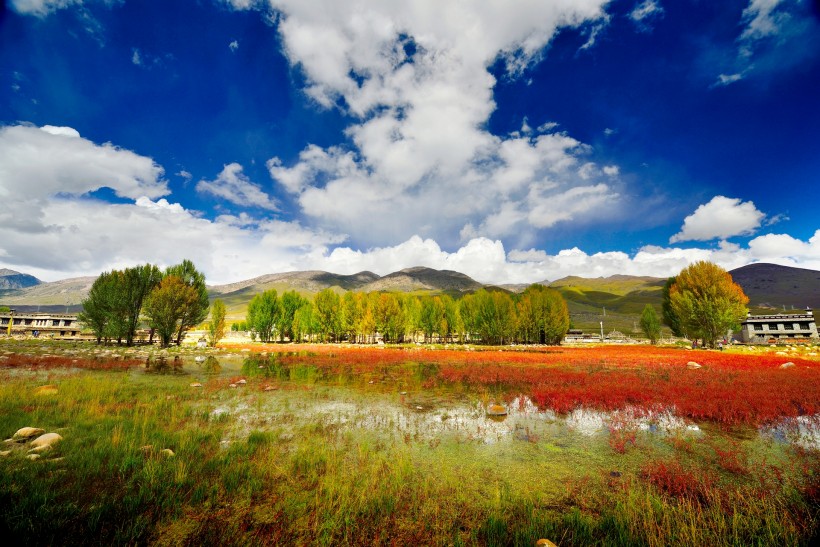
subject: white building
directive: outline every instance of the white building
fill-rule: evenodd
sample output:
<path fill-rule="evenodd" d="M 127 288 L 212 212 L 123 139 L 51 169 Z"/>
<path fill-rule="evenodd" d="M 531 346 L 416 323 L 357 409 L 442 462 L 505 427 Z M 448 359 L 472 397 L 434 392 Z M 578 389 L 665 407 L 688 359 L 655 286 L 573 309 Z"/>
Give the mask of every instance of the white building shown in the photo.
<path fill-rule="evenodd" d="M 745 343 L 773 343 L 791 341 L 805 341 L 818 338 L 818 332 L 815 320 L 811 309 L 807 309 L 804 314 L 747 315 L 746 319 L 741 323 L 741 340 Z"/>

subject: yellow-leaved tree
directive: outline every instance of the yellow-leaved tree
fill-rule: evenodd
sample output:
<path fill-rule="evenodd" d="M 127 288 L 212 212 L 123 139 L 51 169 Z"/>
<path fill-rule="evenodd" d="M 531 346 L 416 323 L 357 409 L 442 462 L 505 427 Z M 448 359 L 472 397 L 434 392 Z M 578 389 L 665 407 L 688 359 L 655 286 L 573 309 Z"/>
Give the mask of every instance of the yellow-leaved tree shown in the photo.
<path fill-rule="evenodd" d="M 669 297 L 671 308 L 688 338 L 695 339 L 700 338 L 711 347 L 715 347 L 718 340 L 723 338 L 729 329 L 736 328 L 748 312 L 746 305 L 749 300 L 739 285 L 735 283 L 728 272 L 716 264 L 706 261 L 698 261 L 683 269 L 675 280 L 669 291 Z"/>

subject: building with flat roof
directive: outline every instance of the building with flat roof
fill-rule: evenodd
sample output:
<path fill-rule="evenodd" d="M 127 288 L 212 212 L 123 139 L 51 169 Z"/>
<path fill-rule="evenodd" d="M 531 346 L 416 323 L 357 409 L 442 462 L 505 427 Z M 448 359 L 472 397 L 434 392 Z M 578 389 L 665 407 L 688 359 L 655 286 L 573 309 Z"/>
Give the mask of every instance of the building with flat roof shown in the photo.
<path fill-rule="evenodd" d="M 17 334 L 51 336 L 78 336 L 82 330 L 76 314 L 44 313 L 28 313 L 0 312 L 0 335 L 6 335 L 9 331 L 9 326 L 11 322 L 11 335 Z"/>
<path fill-rule="evenodd" d="M 760 344 L 770 343 L 805 342 L 818 339 L 818 331 L 812 310 L 807 308 L 804 314 L 795 314 L 751 315 L 750 312 L 741 324 L 741 341 L 745 343 Z"/>

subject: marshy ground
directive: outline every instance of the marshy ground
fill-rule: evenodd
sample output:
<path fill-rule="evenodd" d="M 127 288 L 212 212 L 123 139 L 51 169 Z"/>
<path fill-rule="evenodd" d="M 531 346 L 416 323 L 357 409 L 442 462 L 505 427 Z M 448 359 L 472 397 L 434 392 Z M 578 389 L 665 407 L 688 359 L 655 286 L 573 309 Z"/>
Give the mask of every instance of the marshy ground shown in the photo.
<path fill-rule="evenodd" d="M 332 346 L 251 345 L 208 349 L 116 348 L 88 343 L 0 341 L 0 433 L 7 439 L 26 426 L 61 435 L 62 440 L 33 459 L 29 441 L 4 443 L 0 460 L 0 531 L 17 543 L 41 544 L 134 543 L 176 544 L 529 545 L 544 537 L 560 545 L 808 545 L 817 539 L 820 490 L 820 370 L 816 347 L 716 352 L 661 348 L 367 348 Z M 503 405 L 506 416 L 487 415 L 493 404 Z M 686 368 L 694 360 L 701 369 Z"/>

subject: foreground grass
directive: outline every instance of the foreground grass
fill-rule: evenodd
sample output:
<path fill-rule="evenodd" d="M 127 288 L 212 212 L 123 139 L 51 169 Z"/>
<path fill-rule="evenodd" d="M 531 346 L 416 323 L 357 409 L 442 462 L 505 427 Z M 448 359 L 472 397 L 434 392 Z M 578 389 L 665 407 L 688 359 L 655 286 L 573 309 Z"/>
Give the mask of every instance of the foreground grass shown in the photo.
<path fill-rule="evenodd" d="M 102 371 L 64 368 L 0 369 L 0 434 L 8 437 L 21 426 L 35 426 L 60 433 L 65 440 L 42 460 L 28 461 L 20 449 L 0 460 L 0 535 L 17 544 L 151 543 L 175 545 L 344 544 L 533 545 L 538 538 L 549 538 L 560 545 L 808 545 L 818 537 L 819 454 L 774 443 L 748 432 L 715 427 L 708 436 L 653 439 L 639 436 L 620 447 L 604 439 L 559 437 L 486 445 L 447 435 L 436 439 L 398 437 L 363 428 L 353 429 L 322 420 L 299 419 L 306 402 L 332 400 L 338 393 L 308 373 L 280 383 L 276 392 L 261 391 L 269 378 L 251 376 L 243 390 L 227 388 L 228 379 L 214 378 L 201 389 L 190 388 L 191 377 L 148 375 L 126 365 Z M 377 395 L 345 386 L 347 397 L 364 406 L 378 401 Z M 59 388 L 55 395 L 36 396 L 35 387 L 52 383 Z M 228 404 L 245 410 L 232 413 L 214 412 Z M 271 396 L 277 401 L 276 413 L 269 413 Z M 160 452 L 167 447 L 175 453 L 171 458 Z"/>

